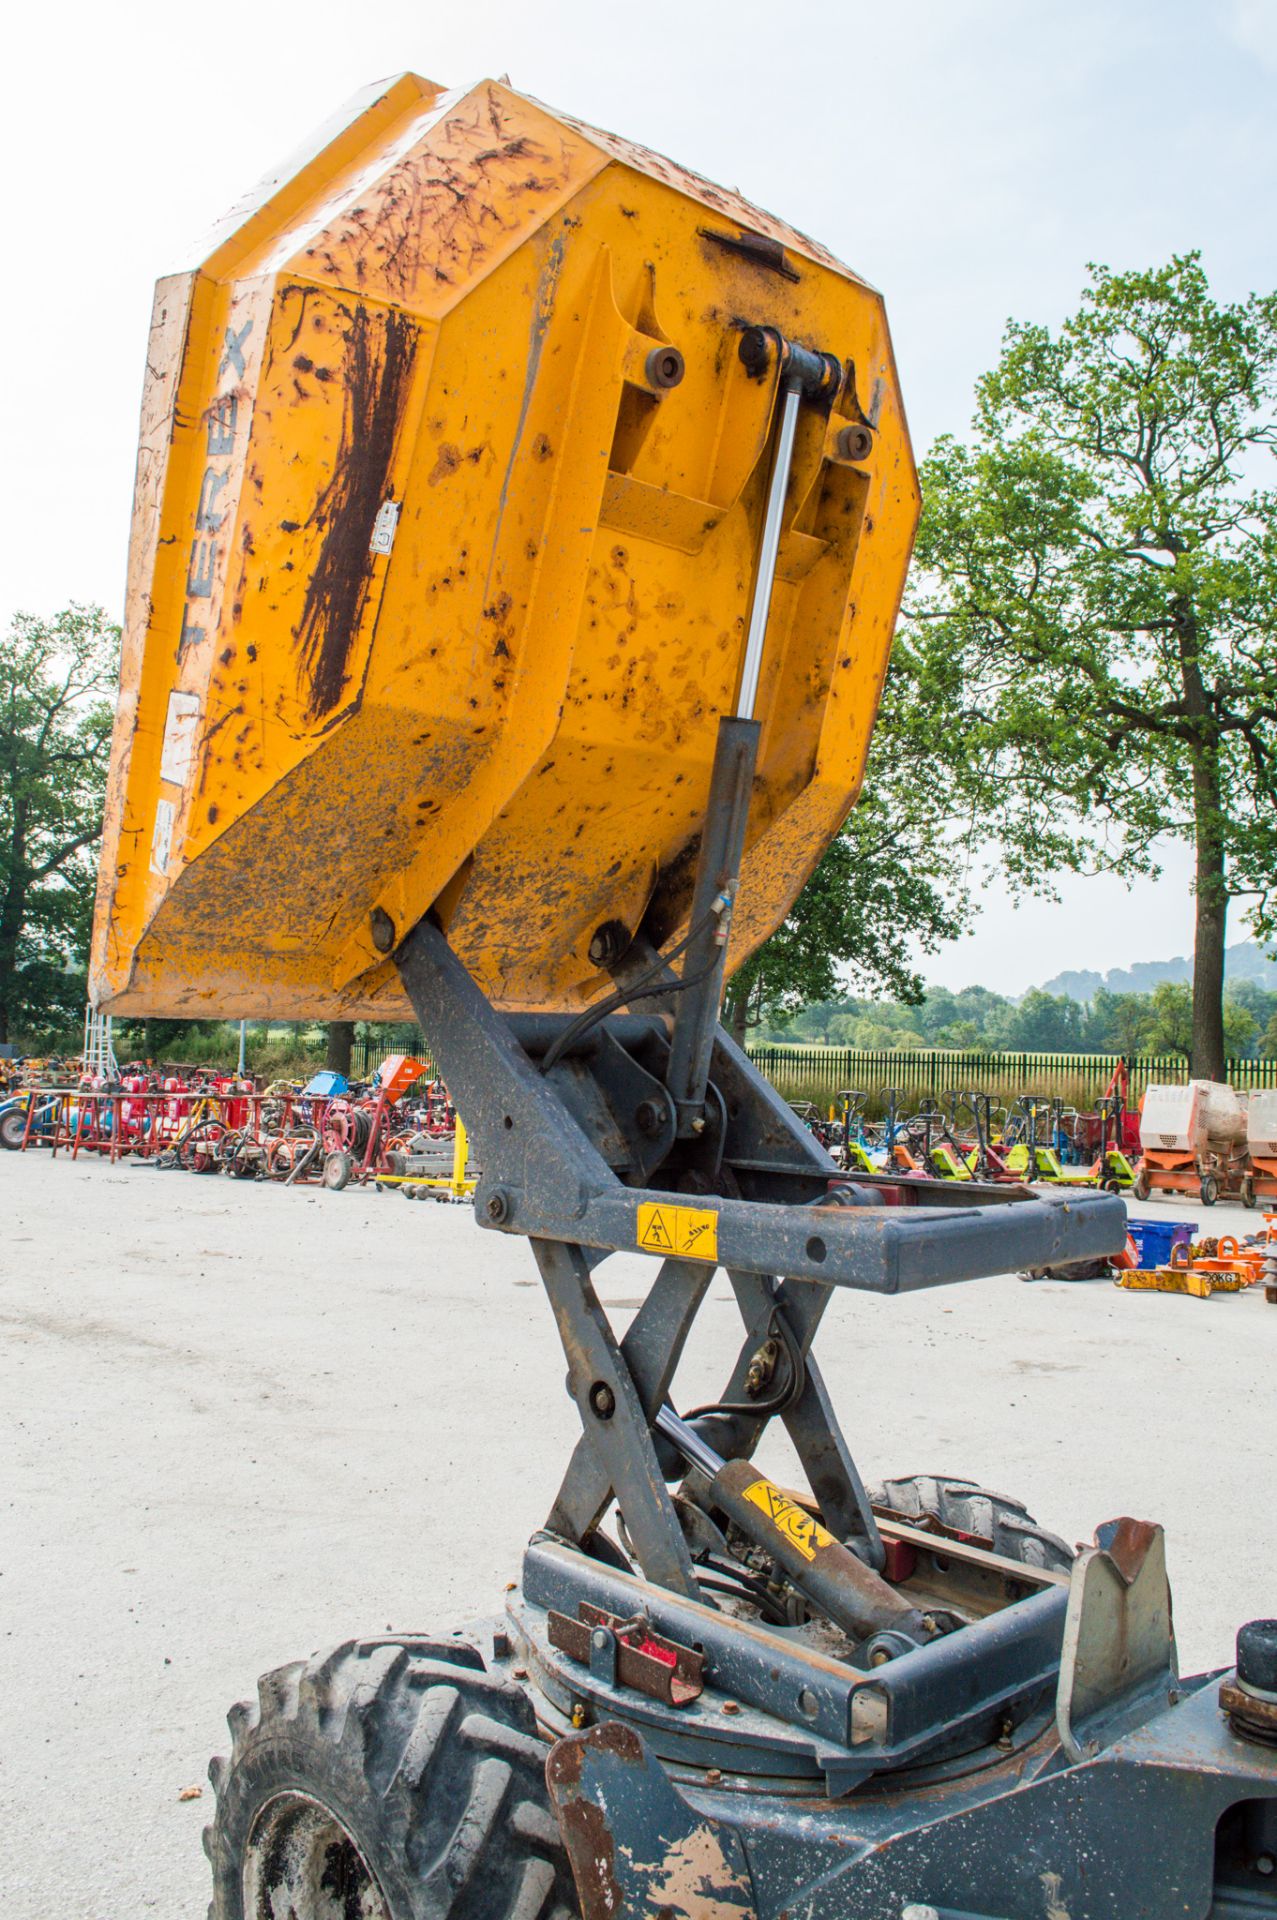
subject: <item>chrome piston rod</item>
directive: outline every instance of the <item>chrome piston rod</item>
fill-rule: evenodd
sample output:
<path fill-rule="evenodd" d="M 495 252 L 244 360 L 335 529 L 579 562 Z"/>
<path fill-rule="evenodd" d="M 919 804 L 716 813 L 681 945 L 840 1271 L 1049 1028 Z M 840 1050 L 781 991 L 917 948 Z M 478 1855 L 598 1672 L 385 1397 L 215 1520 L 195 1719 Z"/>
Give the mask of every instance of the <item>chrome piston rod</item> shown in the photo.
<path fill-rule="evenodd" d="M 786 497 L 791 472 L 799 410 L 803 400 L 831 403 L 842 382 L 842 368 L 834 356 L 798 346 L 769 328 L 751 327 L 741 336 L 740 358 L 753 376 L 766 378 L 774 359 L 780 366 L 779 417 L 755 578 L 750 618 L 734 717 L 752 720 L 756 700 L 773 593 Z"/>

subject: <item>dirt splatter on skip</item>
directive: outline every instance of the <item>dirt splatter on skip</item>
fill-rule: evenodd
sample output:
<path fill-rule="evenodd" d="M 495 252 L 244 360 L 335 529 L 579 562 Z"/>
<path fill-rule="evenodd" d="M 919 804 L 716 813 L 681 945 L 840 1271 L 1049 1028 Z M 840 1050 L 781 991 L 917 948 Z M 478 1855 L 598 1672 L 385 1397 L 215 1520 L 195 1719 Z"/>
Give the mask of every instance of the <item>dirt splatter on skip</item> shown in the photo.
<path fill-rule="evenodd" d="M 409 318 L 395 311 L 377 312 L 355 307 L 346 333 L 343 372 L 345 399 L 341 438 L 331 478 L 306 523 L 324 530 L 323 542 L 311 577 L 297 634 L 302 673 L 309 679 L 308 719 L 317 721 L 332 711 L 346 687 L 348 657 L 360 624 L 373 568 L 369 548 L 376 515 L 386 496 L 387 481 L 404 409 L 417 346 L 417 328 Z"/>

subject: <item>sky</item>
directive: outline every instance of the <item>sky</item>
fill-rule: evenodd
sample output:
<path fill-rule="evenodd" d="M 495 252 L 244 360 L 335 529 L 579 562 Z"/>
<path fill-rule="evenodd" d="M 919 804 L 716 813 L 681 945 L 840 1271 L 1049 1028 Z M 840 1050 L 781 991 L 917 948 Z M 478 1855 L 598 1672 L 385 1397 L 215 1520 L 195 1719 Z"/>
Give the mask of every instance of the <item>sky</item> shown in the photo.
<path fill-rule="evenodd" d="M 1277 197 L 1277 0 L 809 0 L 791 16 L 768 0 L 651 0 L 635 13 L 587 0 L 474 0 L 462 7 L 421 0 L 197 7 L 175 0 L 17 8 L 7 24 L 0 88 L 0 156 L 7 187 L 0 356 L 5 382 L 0 468 L 0 623 L 19 608 L 48 614 L 74 597 L 121 610 L 138 405 L 153 280 L 190 260 L 192 243 L 238 196 L 364 83 L 409 68 L 451 86 L 494 74 L 585 119 L 623 132 L 742 192 L 814 235 L 885 292 L 916 449 L 968 423 L 974 379 L 994 361 L 1007 317 L 1057 321 L 1076 304 L 1088 261 L 1139 267 L 1198 246 L 1219 298 L 1275 284 L 1272 208 Z M 1021 907 L 989 894 L 975 932 L 925 964 L 932 980 L 1017 992 L 1065 967 L 1107 968 L 1192 950 L 1187 857 L 1174 848 L 1161 882 L 1065 881 L 1062 904 Z"/>

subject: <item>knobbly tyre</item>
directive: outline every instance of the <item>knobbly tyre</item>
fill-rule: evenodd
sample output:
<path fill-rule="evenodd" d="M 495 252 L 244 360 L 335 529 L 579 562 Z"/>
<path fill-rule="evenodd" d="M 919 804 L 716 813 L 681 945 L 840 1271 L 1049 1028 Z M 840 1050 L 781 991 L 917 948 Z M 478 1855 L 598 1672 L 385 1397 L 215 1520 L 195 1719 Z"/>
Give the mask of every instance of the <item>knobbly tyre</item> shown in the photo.
<path fill-rule="evenodd" d="M 891 1293 L 1118 1252 L 1125 1230 L 1117 1197 L 841 1172 L 716 1023 L 723 980 L 780 922 L 857 794 L 917 513 L 917 489 L 881 298 L 813 242 L 730 193 L 490 81 L 452 94 L 409 75 L 365 94 L 217 229 L 199 267 L 159 284 L 144 395 L 123 675 L 95 934 L 93 993 L 104 1010 L 419 1019 L 475 1141 L 480 1225 L 527 1238 L 560 1332 L 583 1433 L 501 1619 L 475 1632 L 368 1637 L 269 1674 L 233 1712 L 208 1840 L 217 1920 L 755 1916 L 760 1920 L 1124 1920 L 1277 1914 L 1277 1624 L 1243 1628 L 1236 1671 L 1184 1680 L 1176 1671 L 1161 1529 L 1119 1517 L 1076 1556 L 1013 1500 L 943 1475 L 864 1485 L 825 1389 L 813 1343 L 836 1287 Z M 719 1401 L 680 1412 L 674 1373 L 716 1268 L 725 1268 L 744 1324 Z M 636 1246 L 655 1256 L 645 1301 L 618 1342 L 593 1288 L 600 1261 Z M 752 1462 L 771 1420 L 787 1428 L 807 1485 L 777 1487 Z"/>

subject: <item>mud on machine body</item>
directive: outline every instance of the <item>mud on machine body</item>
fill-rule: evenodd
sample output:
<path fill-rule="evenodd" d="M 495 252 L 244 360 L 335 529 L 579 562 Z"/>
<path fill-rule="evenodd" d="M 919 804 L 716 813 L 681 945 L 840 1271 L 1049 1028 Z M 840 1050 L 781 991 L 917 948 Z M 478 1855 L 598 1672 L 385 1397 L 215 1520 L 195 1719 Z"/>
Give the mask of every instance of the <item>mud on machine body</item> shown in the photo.
<path fill-rule="evenodd" d="M 407 75 L 365 94 L 226 218 L 193 268 L 159 283 L 148 355 L 132 538 L 124 669 L 94 943 L 94 998 L 119 1012 L 421 1019 L 476 1146 L 479 1224 L 528 1238 L 561 1336 L 582 1435 L 501 1618 L 473 1635 L 367 1638 L 271 1673 L 232 1715 L 208 1842 L 218 1920 L 662 1915 L 804 1920 L 1088 1920 L 1277 1914 L 1277 1626 L 1243 1628 L 1235 1673 L 1178 1676 L 1160 1528 L 1120 1518 L 1076 1556 L 1013 1501 L 952 1477 L 864 1484 L 826 1390 L 813 1347 L 836 1287 L 895 1292 L 1116 1251 L 1125 1235 L 1121 1201 L 964 1182 L 960 1196 L 905 1176 L 846 1178 L 716 1023 L 723 980 L 780 923 L 858 791 L 917 513 L 917 488 L 881 299 L 819 246 L 735 195 L 493 82 L 451 93 Z M 718 1401 L 679 1412 L 675 1374 L 694 1316 L 721 1266 L 743 1323 Z M 654 1256 L 644 1304 L 618 1340 L 592 1278 L 612 1251 Z M 753 1464 L 769 1422 L 784 1423 L 807 1483 L 782 1489 Z"/>

